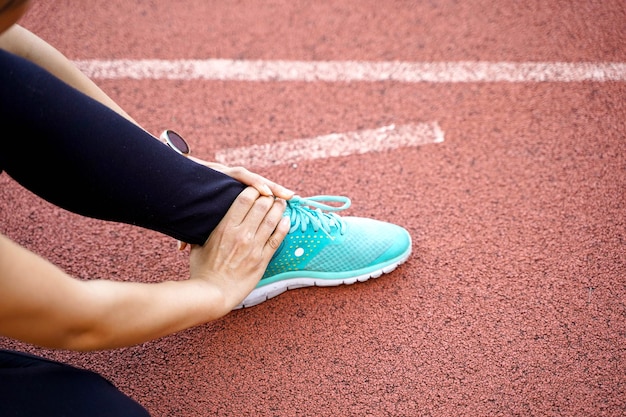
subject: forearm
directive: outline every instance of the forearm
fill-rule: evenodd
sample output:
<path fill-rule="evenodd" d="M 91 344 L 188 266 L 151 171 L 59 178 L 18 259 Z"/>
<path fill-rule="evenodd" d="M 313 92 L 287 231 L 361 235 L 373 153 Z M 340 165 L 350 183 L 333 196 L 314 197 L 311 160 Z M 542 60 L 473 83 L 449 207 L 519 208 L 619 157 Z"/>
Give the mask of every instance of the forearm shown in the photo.
<path fill-rule="evenodd" d="M 66 57 L 58 50 L 36 35 L 19 25 L 14 25 L 0 36 L 0 48 L 26 59 L 45 69 L 66 83 L 92 98 L 107 106 L 134 123 L 139 124 L 123 110 L 123 109 L 84 74 Z"/>
<path fill-rule="evenodd" d="M 223 297 L 219 290 L 205 282 L 196 280 L 168 281 L 157 283 L 117 282 L 104 280 L 79 282 L 85 287 L 86 299 L 93 302 L 83 307 L 87 314 L 83 323 L 84 328 L 82 332 L 67 335 L 64 348 L 76 350 L 88 350 L 123 347 L 138 344 L 177 332 L 221 317 L 231 310 L 224 307 Z"/>
<path fill-rule="evenodd" d="M 0 305 L 0 334 L 45 347 L 79 350 L 90 350 L 120 347 L 141 343 L 221 317 L 230 310 L 224 306 L 223 296 L 219 290 L 203 281 L 192 280 L 160 282 L 155 284 L 93 280 L 79 280 L 71 277 L 47 261 L 0 235 L 0 291 L 2 298 Z"/>

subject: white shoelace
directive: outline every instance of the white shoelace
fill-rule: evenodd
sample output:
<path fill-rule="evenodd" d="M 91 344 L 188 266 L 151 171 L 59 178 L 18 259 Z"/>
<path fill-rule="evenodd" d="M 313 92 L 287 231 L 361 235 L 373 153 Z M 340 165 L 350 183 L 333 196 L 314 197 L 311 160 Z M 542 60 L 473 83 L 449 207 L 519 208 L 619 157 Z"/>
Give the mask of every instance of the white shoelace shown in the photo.
<path fill-rule="evenodd" d="M 328 196 L 323 195 L 304 198 L 296 195 L 287 201 L 288 212 L 287 213 L 290 217 L 291 223 L 290 234 L 299 228 L 304 233 L 310 225 L 316 233 L 320 228 L 331 238 L 331 227 L 336 226 L 341 234 L 345 233 L 345 223 L 343 219 L 333 212 L 345 210 L 350 207 L 351 203 L 349 198 L 342 196 Z M 323 203 L 326 202 L 343 203 L 339 206 L 334 206 Z"/>

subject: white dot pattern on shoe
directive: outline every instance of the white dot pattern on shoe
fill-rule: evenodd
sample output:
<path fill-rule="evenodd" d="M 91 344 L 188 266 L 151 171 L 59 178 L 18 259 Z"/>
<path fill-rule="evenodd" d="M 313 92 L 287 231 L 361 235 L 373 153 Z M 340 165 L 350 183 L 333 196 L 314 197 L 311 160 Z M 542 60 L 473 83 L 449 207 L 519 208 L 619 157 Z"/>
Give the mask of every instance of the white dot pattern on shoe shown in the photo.
<path fill-rule="evenodd" d="M 263 277 L 272 276 L 283 272 L 297 270 L 299 265 L 305 265 L 311 257 L 315 255 L 320 245 L 323 245 L 328 236 L 320 234 L 308 234 L 304 235 L 288 236 L 289 241 L 279 256 L 271 261 Z"/>

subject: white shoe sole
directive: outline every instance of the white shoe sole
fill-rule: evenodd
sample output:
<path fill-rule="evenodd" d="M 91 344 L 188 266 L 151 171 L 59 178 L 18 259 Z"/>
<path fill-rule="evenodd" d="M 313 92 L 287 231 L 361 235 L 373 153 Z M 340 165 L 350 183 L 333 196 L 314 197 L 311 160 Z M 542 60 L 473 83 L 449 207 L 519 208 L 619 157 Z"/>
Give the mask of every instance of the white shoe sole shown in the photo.
<path fill-rule="evenodd" d="M 408 251 L 399 258 L 388 265 L 365 274 L 347 278 L 335 279 L 325 279 L 306 277 L 285 279 L 255 289 L 238 305 L 233 310 L 250 307 L 260 304 L 285 292 L 294 289 L 314 286 L 323 287 L 353 284 L 357 282 L 364 282 L 371 278 L 377 278 L 384 274 L 390 273 L 407 260 L 411 253 L 411 246 Z"/>

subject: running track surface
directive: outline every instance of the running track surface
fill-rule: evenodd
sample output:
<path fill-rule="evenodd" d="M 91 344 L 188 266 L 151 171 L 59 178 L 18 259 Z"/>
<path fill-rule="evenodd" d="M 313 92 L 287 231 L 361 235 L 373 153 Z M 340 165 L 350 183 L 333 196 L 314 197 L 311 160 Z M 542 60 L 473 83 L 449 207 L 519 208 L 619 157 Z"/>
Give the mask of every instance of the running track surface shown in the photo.
<path fill-rule="evenodd" d="M 266 167 L 257 170 L 305 195 L 342 193 L 354 200 L 349 215 L 368 216 L 404 225 L 414 237 L 414 253 L 407 263 L 387 276 L 350 286 L 294 290 L 253 308 L 233 312 L 221 320 L 142 345 L 118 350 L 88 353 L 49 351 L 0 338 L 0 347 L 21 349 L 98 371 L 158 416 L 466 416 L 515 415 L 617 416 L 626 414 L 626 85 L 625 81 L 408 83 L 395 81 L 342 82 L 128 79 L 98 79 L 100 86 L 154 133 L 173 127 L 188 137 L 197 156 L 210 159 L 221 150 L 397 125 L 437 123 L 446 136 L 444 142 Z M 74 60 L 200 59 L 409 62 L 626 62 L 626 4 L 622 1 L 376 1 L 146 1 L 36 2 L 22 22 Z M 5 175 L 0 176 L 0 230 L 80 278 L 99 277 L 150 282 L 187 276 L 186 254 L 177 252 L 173 240 L 145 230 L 78 217 L 34 198 Z"/>

